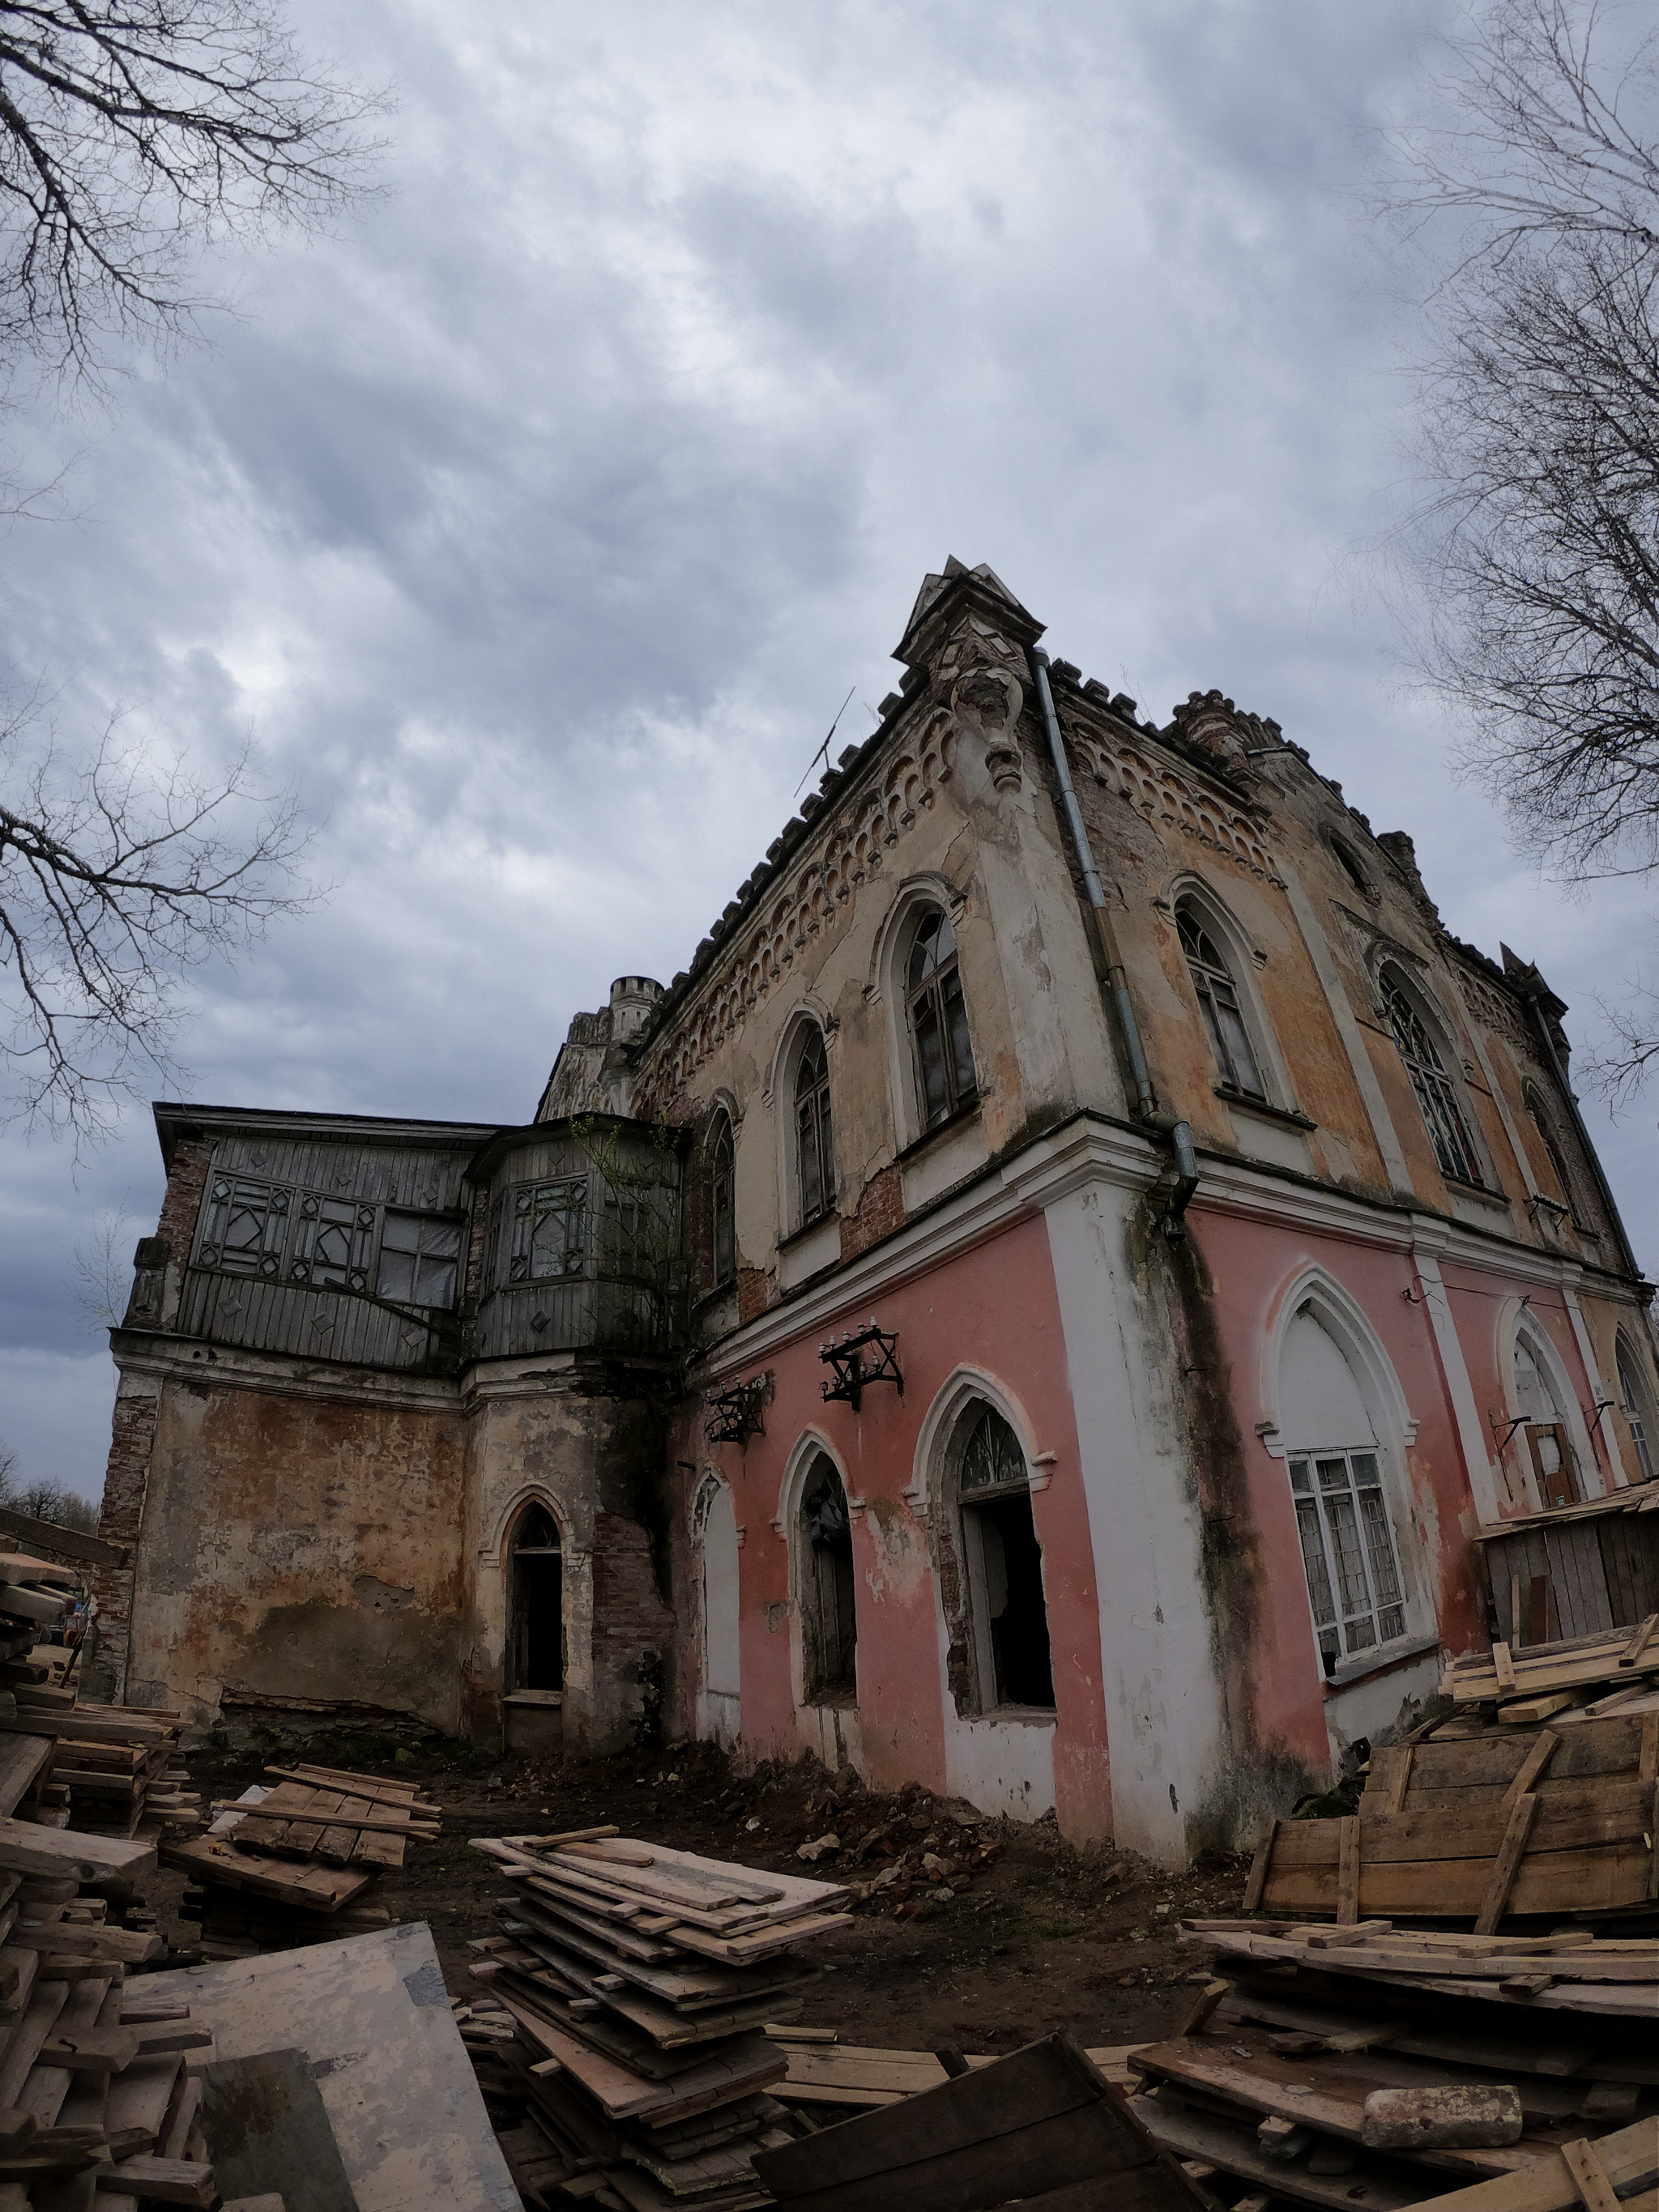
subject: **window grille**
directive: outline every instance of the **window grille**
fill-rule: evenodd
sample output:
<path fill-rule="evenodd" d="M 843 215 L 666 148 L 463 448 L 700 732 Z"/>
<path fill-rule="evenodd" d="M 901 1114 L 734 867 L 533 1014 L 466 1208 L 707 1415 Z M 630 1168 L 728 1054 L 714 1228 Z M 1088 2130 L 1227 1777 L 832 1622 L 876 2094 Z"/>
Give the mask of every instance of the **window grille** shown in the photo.
<path fill-rule="evenodd" d="M 1207 1030 L 1212 1055 L 1224 1082 L 1242 1094 L 1265 1099 L 1266 1092 L 1241 1007 L 1237 991 L 1224 956 L 1191 905 L 1184 902 L 1177 909 L 1176 921 L 1181 942 Z"/>
<path fill-rule="evenodd" d="M 1653 1464 L 1642 1399 L 1638 1393 L 1632 1366 L 1621 1348 L 1616 1360 L 1622 1406 L 1643 1480 L 1646 1481 L 1653 1479 Z"/>
<path fill-rule="evenodd" d="M 460 1224 L 415 1214 L 387 1212 L 384 1224 L 377 1288 L 380 1297 L 425 1306 L 447 1308 L 454 1302 L 461 1237 Z"/>
<path fill-rule="evenodd" d="M 558 1279 L 584 1273 L 586 1262 L 586 1178 L 571 1178 L 545 1184 L 523 1187 L 515 1193 L 513 1246 L 509 1263 L 510 1283 Z"/>
<path fill-rule="evenodd" d="M 276 1278 L 280 1272 L 292 1194 L 289 1189 L 238 1177 L 218 1177 L 210 1186 L 198 1264 L 221 1271 Z"/>
<path fill-rule="evenodd" d="M 710 1149 L 709 1194 L 714 1289 L 721 1288 L 736 1278 L 736 1259 L 734 1188 L 734 1146 L 731 1121 L 723 1113 L 718 1119 Z"/>
<path fill-rule="evenodd" d="M 1381 1481 L 1378 1455 L 1372 1452 L 1344 1452 L 1291 1458 L 1289 1470 L 1317 1641 L 1328 1672 L 1340 1661 L 1399 1638 L 1405 1633 L 1404 1591 Z"/>
<path fill-rule="evenodd" d="M 924 1127 L 930 1128 L 975 1102 L 977 1086 L 953 932 L 949 919 L 936 910 L 925 918 L 914 942 L 908 969 L 907 1007 L 915 1054 Z"/>
<path fill-rule="evenodd" d="M 1384 969 L 1381 980 L 1383 1004 L 1395 1042 L 1407 1070 L 1439 1166 L 1445 1175 L 1478 1187 L 1486 1185 L 1476 1147 L 1453 1083 L 1425 1022 L 1395 969 Z"/>
<path fill-rule="evenodd" d="M 959 1492 L 963 1494 L 1028 1485 L 1029 1472 L 1022 1448 L 1008 1421 L 989 1406 L 981 1415 L 963 1450 L 958 1480 Z"/>
<path fill-rule="evenodd" d="M 827 1056 L 823 1036 L 815 1027 L 807 1034 L 798 1061 L 795 1083 L 795 1101 L 801 1225 L 805 1226 L 827 1212 L 835 1200 L 835 1170 Z"/>
<path fill-rule="evenodd" d="M 375 1206 L 326 1198 L 309 1192 L 301 1198 L 293 1251 L 286 1272 L 289 1279 L 322 1288 L 367 1290 L 378 1213 Z"/>

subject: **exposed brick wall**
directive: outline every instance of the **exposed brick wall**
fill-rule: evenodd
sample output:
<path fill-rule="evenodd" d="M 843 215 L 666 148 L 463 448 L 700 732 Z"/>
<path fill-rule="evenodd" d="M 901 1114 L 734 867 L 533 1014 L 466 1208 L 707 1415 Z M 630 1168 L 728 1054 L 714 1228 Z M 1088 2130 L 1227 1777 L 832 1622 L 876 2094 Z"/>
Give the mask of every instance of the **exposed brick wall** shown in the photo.
<path fill-rule="evenodd" d="M 744 1323 L 757 1317 L 775 1301 L 775 1276 L 764 1270 L 739 1267 L 738 1278 L 739 1323 Z"/>
<path fill-rule="evenodd" d="M 850 1217 L 842 1216 L 840 1225 L 842 1261 L 848 1261 L 903 1224 L 904 1215 L 901 1170 L 895 1163 L 872 1177 L 861 1190 L 857 1212 Z"/>
<path fill-rule="evenodd" d="M 167 1243 L 166 1287 L 161 1311 L 151 1326 L 170 1328 L 176 1320 L 185 1267 L 188 1261 L 203 1196 L 216 1147 L 210 1139 L 181 1141 L 175 1149 L 157 1227 L 157 1237 Z"/>
<path fill-rule="evenodd" d="M 118 1397 L 113 1413 L 112 1441 L 98 1533 L 105 1540 L 136 1549 L 142 1523 L 151 1454 L 161 1403 L 157 1395 Z M 118 1702 L 124 1694 L 130 1645 L 134 1567 L 94 1568 L 88 1577 L 97 1605 L 97 1649 L 94 1667 L 86 1679 L 89 1691 Z"/>
<path fill-rule="evenodd" d="M 647 1706 L 659 1706 L 666 1676 L 666 1659 L 675 1632 L 675 1618 L 659 1591 L 648 1531 L 638 1522 L 601 1510 L 595 1516 L 592 1574 L 593 1604 L 592 1653 L 597 1717 L 607 1710 L 635 1719 L 659 1717 Z"/>

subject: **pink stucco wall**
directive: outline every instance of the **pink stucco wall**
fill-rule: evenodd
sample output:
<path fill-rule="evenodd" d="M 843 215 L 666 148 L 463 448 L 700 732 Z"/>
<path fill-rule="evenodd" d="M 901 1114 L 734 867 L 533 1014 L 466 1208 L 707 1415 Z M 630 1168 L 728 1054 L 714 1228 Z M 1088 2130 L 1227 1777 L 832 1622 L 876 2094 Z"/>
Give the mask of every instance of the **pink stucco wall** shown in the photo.
<path fill-rule="evenodd" d="M 743 1539 L 740 1567 L 744 1742 L 755 1754 L 793 1757 L 802 1747 L 790 1674 L 789 1566 L 786 1537 L 774 1528 L 789 1455 L 805 1431 L 817 1431 L 844 1468 L 848 1497 L 866 1503 L 853 1516 L 858 1586 L 859 1729 L 868 1779 L 888 1788 L 914 1777 L 936 1790 L 946 1788 L 939 1599 L 927 1530 L 902 1493 L 916 1480 L 918 1443 L 933 1401 L 962 1368 L 981 1370 L 1022 1411 L 1033 1449 L 1057 1455 L 1048 1485 L 1033 1496 L 1055 1671 L 1056 1720 L 1053 1739 L 1056 1812 L 1063 1831 L 1077 1836 L 1111 1833 L 1110 1790 L 1101 1679 L 1099 1613 L 1064 1346 L 1045 1225 L 1038 1218 L 1021 1224 L 908 1285 L 880 1293 L 875 1317 L 897 1334 L 904 1396 L 885 1384 L 866 1392 L 861 1410 L 822 1401 L 819 1342 L 865 1323 L 869 1312 L 848 1310 L 765 1358 L 776 1379 L 764 1435 L 709 1451 L 730 1486 Z"/>

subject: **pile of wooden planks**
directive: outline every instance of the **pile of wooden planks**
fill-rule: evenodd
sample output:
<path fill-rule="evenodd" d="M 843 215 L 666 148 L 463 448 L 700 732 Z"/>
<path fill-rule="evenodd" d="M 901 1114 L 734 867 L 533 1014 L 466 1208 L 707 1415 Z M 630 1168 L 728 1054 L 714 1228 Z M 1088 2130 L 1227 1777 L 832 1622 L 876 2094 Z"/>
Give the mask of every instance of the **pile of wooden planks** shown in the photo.
<path fill-rule="evenodd" d="M 1659 1941 L 1601 1942 L 1584 1929 L 1538 1938 L 1492 1938 L 1365 1924 L 1187 1921 L 1182 1937 L 1218 1952 L 1218 1972 L 1178 2036 L 1135 2050 L 1128 2062 L 1144 2086 L 1136 2105 L 1151 2131 L 1177 2157 L 1215 2170 L 1205 2185 L 1222 2203 L 1243 2191 L 1266 2203 L 1367 2208 L 1369 2212 L 1469 2198 L 1470 2212 L 1564 2212 L 1581 2201 L 1563 2177 L 1589 2175 L 1583 2204 L 1601 2208 L 1659 2178 Z"/>
<path fill-rule="evenodd" d="M 1496 1931 L 1505 1915 L 1659 1912 L 1659 1711 L 1529 1729 L 1448 1720 L 1373 1754 L 1358 1814 L 1343 1820 L 1277 1820 L 1263 1834 L 1245 1894 L 1246 1908 L 1312 1917 L 1324 1911 L 1347 1923 L 1374 1916 L 1472 1919 L 1478 1932 Z"/>
<path fill-rule="evenodd" d="M 1628 1716 L 1659 1712 L 1659 1613 L 1638 1623 L 1580 1638 L 1519 1644 L 1498 1641 L 1488 1653 L 1472 1653 L 1451 1661 L 1443 1671 L 1440 1690 L 1464 1712 L 1486 1707 L 1487 1716 L 1521 1727 L 1600 1718 L 1614 1712 Z"/>
<path fill-rule="evenodd" d="M 844 1889 L 830 1883 L 716 1861 L 626 1838 L 604 1826 L 560 1836 L 473 1839 L 473 1848 L 495 1857 L 515 1889 L 500 1902 L 503 1933 L 474 1945 L 483 1955 L 472 1972 L 516 2026 L 515 2040 L 482 2056 L 481 2079 L 515 2124 L 498 2130 L 526 2202 L 544 2208 L 592 2201 L 613 2212 L 735 2212 L 770 2201 L 755 2179 L 754 2156 L 793 2141 L 795 2124 L 771 2093 L 787 2071 L 787 2057 L 763 2030 L 800 2009 L 801 1949 L 850 1922 Z"/>
<path fill-rule="evenodd" d="M 440 1833 L 440 1808 L 422 1800 L 416 1785 L 304 1765 L 267 1768 L 275 1785 L 252 1785 L 235 1803 L 214 1805 L 216 1817 L 205 1835 L 164 1847 L 165 1861 L 193 1878 L 180 1912 L 202 1922 L 204 1957 L 225 1960 L 369 1932 L 389 1924 L 386 1911 L 367 1902 L 367 1894 L 381 1869 L 401 1867 L 411 1843 L 434 1839 Z"/>
<path fill-rule="evenodd" d="M 939 2086 L 963 2066 L 971 2070 L 996 2063 L 996 2055 L 902 2049 L 846 2044 L 835 2029 L 774 2024 L 765 2031 L 787 2058 L 787 2073 L 773 2092 L 781 2101 L 826 2118 L 841 2118 L 849 2110 L 875 2110 L 902 2102 L 920 2092 Z M 1091 2047 L 1084 2055 L 1106 2079 L 1126 2089 L 1135 2083 L 1128 2062 L 1139 2045 Z"/>
<path fill-rule="evenodd" d="M 76 2175 L 98 2212 L 128 2212 L 143 2200 L 206 2208 L 219 2201 L 197 2121 L 198 2093 L 185 2054 L 210 2054 L 211 2036 L 191 2022 L 185 2002 L 145 2002 L 145 1981 L 127 1977 L 162 1953 L 161 1936 L 112 1926 L 105 1899 L 78 1896 L 80 1867 L 67 1871 L 0 1875 L 5 1940 L 0 1953 L 0 2197 L 9 2212 L 65 2205 L 64 2186 Z M 49 1840 L 65 1856 L 72 1839 L 52 1831 Z M 100 1847 L 130 1853 L 137 1848 L 125 1841 Z"/>

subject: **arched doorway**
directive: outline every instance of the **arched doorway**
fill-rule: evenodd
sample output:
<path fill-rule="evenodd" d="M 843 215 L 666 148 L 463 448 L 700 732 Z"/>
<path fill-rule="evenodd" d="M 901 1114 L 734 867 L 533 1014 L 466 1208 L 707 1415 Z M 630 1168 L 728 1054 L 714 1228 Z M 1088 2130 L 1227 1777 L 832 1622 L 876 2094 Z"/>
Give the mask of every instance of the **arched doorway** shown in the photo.
<path fill-rule="evenodd" d="M 701 1541 L 703 1608 L 704 1723 L 704 1737 L 728 1747 L 738 1739 L 740 1723 L 739 1578 L 738 1536 L 731 1494 L 723 1481 L 710 1483 L 702 1518 Z"/>
<path fill-rule="evenodd" d="M 801 1627 L 803 1701 L 813 1705 L 851 1705 L 856 1702 L 856 1589 L 849 1511 L 842 1479 L 829 1455 L 820 1452 L 807 1471 L 802 1490 L 797 1533 L 797 1577 Z"/>
<path fill-rule="evenodd" d="M 557 1528 L 545 1506 L 534 1503 L 526 1508 L 515 1524 L 509 1547 L 510 1588 L 507 1690 L 559 1692 L 564 1686 L 562 1548 Z"/>
<path fill-rule="evenodd" d="M 1018 1437 L 1006 1419 L 993 1407 L 982 1404 L 963 1426 L 955 1487 L 969 1585 L 970 1646 L 978 1711 L 983 1713 L 1010 1706 L 1053 1711 L 1054 1700 L 1052 1656 L 1042 1577 L 1042 1556 L 1034 1525 L 1028 1464 Z"/>

